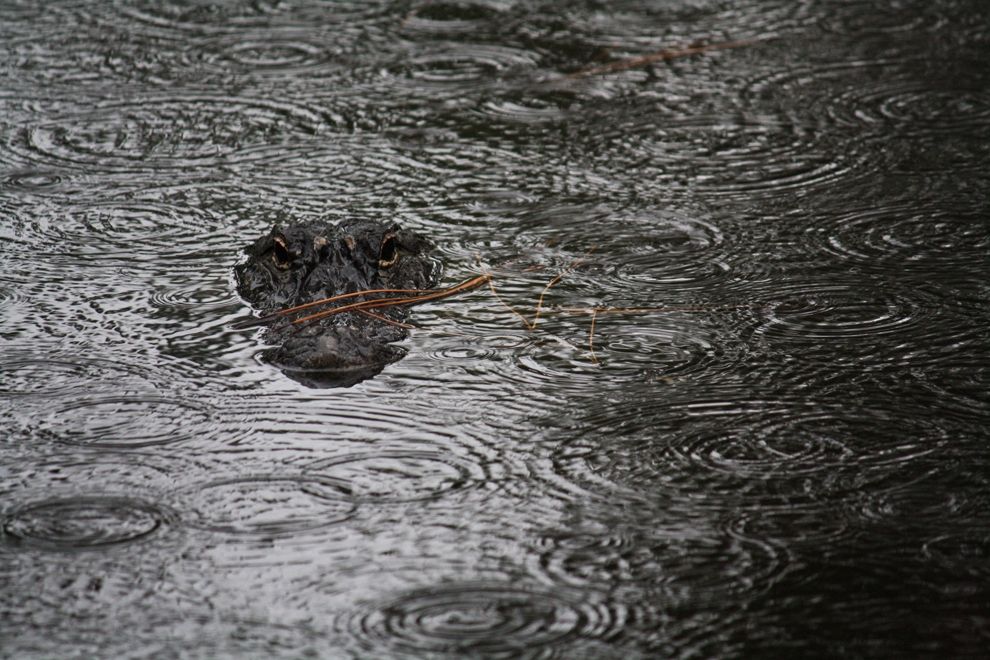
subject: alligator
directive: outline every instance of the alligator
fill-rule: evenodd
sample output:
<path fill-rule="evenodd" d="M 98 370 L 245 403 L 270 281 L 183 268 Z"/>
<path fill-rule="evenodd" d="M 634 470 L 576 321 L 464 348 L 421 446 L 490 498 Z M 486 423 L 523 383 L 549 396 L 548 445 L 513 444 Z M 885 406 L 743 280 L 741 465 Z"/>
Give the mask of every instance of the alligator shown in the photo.
<path fill-rule="evenodd" d="M 353 219 L 334 224 L 324 221 L 278 224 L 245 249 L 246 260 L 235 267 L 238 294 L 262 314 L 259 320 L 266 325 L 262 338 L 270 347 L 263 352 L 263 359 L 277 367 L 289 377 L 311 387 L 346 387 L 376 375 L 387 365 L 401 358 L 408 351 L 395 344 L 410 335 L 404 322 L 409 310 L 402 306 L 390 307 L 387 312 L 358 310 L 299 323 L 277 313 L 281 310 L 343 294 L 379 289 L 420 290 L 434 288 L 440 277 L 440 263 L 429 254 L 433 246 L 414 232 L 374 220 Z"/>

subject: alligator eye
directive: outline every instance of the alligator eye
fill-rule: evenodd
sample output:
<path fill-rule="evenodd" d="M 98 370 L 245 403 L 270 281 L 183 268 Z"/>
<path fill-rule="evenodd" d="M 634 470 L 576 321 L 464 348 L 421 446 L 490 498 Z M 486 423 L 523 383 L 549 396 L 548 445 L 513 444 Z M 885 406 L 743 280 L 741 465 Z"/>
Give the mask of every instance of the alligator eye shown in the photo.
<path fill-rule="evenodd" d="M 399 252 L 397 240 L 393 234 L 386 234 L 382 240 L 379 257 L 379 267 L 386 268 L 393 266 L 399 260 Z"/>
<path fill-rule="evenodd" d="M 288 268 L 293 258 L 291 253 L 288 248 L 284 237 L 280 236 L 275 236 L 273 239 L 273 260 L 276 266 L 283 269 Z"/>

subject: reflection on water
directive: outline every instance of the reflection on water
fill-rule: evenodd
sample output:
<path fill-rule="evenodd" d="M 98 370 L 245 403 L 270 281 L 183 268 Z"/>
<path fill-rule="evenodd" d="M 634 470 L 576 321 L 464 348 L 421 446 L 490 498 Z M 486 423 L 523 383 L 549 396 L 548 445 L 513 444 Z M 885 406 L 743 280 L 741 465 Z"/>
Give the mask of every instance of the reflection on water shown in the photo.
<path fill-rule="evenodd" d="M 614 3 L 430 2 L 65 1 L 0 3 L 0 579 L 3 657 L 115 656 L 272 657 L 610 657 L 798 655 L 980 656 L 988 640 L 990 354 L 990 177 L 990 14 L 976 0 Z M 450 283 L 490 271 L 501 299 L 531 320 L 546 283 L 557 274 L 533 331 L 485 289 L 415 310 L 408 356 L 352 389 L 314 390 L 293 382 L 262 360 L 258 335 L 233 324 L 248 313 L 231 277 L 244 247 L 279 219 L 387 218 L 432 238 Z M 585 75 L 580 72 L 671 48 L 733 42 L 745 45 Z"/>

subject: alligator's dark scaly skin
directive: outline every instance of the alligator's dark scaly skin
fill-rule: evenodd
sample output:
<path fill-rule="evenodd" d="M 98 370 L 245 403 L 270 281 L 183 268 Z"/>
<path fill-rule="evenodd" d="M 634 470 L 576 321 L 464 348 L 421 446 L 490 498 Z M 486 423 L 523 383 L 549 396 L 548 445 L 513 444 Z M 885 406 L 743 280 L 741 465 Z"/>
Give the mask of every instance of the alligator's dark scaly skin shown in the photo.
<path fill-rule="evenodd" d="M 439 274 L 439 264 L 428 255 L 430 244 L 413 233 L 393 225 L 364 220 L 349 220 L 336 225 L 319 221 L 277 226 L 246 249 L 247 261 L 235 267 L 238 293 L 254 307 L 265 314 L 344 293 L 380 288 L 421 289 L 435 287 Z M 406 351 L 393 343 L 408 337 L 406 329 L 355 312 L 338 314 L 300 327 L 283 318 L 272 321 L 264 332 L 264 340 L 275 347 L 265 353 L 266 359 L 292 378 L 313 387 L 348 386 L 377 374 L 385 365 L 402 357 Z M 403 306 L 377 312 L 394 320 L 402 320 L 408 314 Z"/>

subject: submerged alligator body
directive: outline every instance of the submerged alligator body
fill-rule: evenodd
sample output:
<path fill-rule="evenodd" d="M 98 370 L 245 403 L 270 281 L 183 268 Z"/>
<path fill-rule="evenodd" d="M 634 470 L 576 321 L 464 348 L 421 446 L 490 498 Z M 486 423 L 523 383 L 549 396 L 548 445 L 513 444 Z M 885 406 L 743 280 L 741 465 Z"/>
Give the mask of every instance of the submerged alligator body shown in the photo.
<path fill-rule="evenodd" d="M 235 267 L 238 293 L 265 317 L 283 309 L 343 294 L 374 289 L 427 289 L 436 285 L 439 277 L 439 263 L 429 256 L 430 245 L 414 233 L 394 225 L 365 220 L 348 220 L 336 225 L 320 221 L 274 226 L 270 232 L 245 249 L 247 260 Z M 408 330 L 398 324 L 408 313 L 404 308 L 397 307 L 373 315 L 345 313 L 297 325 L 283 317 L 272 317 L 264 333 L 264 340 L 273 347 L 264 352 L 265 359 L 293 379 L 313 387 L 349 386 L 377 374 L 388 364 L 402 357 L 406 351 L 393 343 L 408 337 Z"/>

